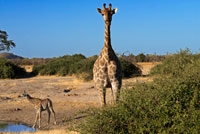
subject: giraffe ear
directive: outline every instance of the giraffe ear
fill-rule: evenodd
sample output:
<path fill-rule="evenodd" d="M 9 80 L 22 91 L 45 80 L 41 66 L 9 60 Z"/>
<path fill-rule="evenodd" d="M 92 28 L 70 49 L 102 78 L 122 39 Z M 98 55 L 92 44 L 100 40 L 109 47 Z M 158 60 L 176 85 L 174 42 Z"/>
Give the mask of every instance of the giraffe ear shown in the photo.
<path fill-rule="evenodd" d="M 113 10 L 113 14 L 117 13 L 117 10 L 119 9 L 115 8 Z"/>
<path fill-rule="evenodd" d="M 101 14 L 102 14 L 102 10 L 99 8 L 97 8 L 97 11 Z"/>

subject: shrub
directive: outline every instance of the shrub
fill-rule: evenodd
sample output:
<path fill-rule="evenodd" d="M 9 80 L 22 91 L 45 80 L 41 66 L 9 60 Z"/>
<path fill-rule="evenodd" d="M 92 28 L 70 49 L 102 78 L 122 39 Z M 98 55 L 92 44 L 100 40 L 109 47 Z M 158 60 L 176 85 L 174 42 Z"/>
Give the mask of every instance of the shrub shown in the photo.
<path fill-rule="evenodd" d="M 87 58 L 84 56 L 80 54 L 70 56 L 68 55 L 59 58 L 55 58 L 48 62 L 47 64 L 36 66 L 33 67 L 33 71 L 32 74 L 37 75 L 37 74 L 44 75 L 56 75 L 63 76 L 75 74 L 78 78 L 88 81 L 93 79 L 93 66 L 97 58 L 97 56 L 94 56 Z M 122 68 L 122 76 L 126 78 L 133 76 L 136 76 L 141 74 L 141 70 L 133 64 L 120 58 L 120 60 Z"/>
<path fill-rule="evenodd" d="M 146 56 L 142 53 L 141 53 L 136 56 L 136 60 L 139 62 L 144 62 L 146 58 Z"/>
<path fill-rule="evenodd" d="M 102 109 L 98 109 L 91 111 L 90 115 L 82 125 L 81 123 L 81 133 L 102 134 L 112 134 L 119 133 L 123 134 L 134 133 L 188 133 L 192 132 L 194 133 L 198 133 L 200 126 L 199 124 L 200 120 L 199 105 L 198 101 L 200 97 L 199 94 L 199 82 L 197 84 L 197 80 L 193 81 L 190 80 L 196 78 L 200 81 L 200 75 L 196 75 L 192 77 L 187 77 L 184 79 L 179 78 L 177 79 L 173 77 L 169 79 L 167 78 L 157 79 L 152 83 L 140 84 L 136 84 L 131 90 L 127 90 L 123 92 L 120 102 L 116 105 L 107 107 Z"/>
<path fill-rule="evenodd" d="M 141 75 L 142 71 L 141 72 L 140 68 L 129 62 L 121 58 L 120 57 L 120 61 L 122 70 L 122 77 L 124 78 L 128 78 L 132 76 L 137 76 Z"/>
<path fill-rule="evenodd" d="M 174 68 L 177 70 L 171 70 L 174 72 L 169 75 L 162 74 L 156 77 L 153 82 L 145 83 L 137 83 L 129 90 L 122 90 L 122 94 L 120 100 L 118 104 L 112 106 L 108 106 L 104 108 L 97 108 L 89 112 L 89 115 L 85 121 L 80 125 L 80 129 L 81 133 L 102 134 L 112 134 L 119 133 L 121 134 L 136 133 L 199 133 L 200 127 L 200 102 L 200 60 L 196 54 L 195 55 L 189 54 L 185 51 L 184 53 L 180 52 L 179 54 L 174 55 L 174 59 L 173 63 L 178 61 L 174 60 L 178 57 L 180 65 L 179 67 L 173 67 L 172 61 L 168 62 L 170 65 L 163 63 L 170 68 Z M 160 69 L 163 69 L 161 65 Z"/>
<path fill-rule="evenodd" d="M 75 69 L 78 71 L 75 73 L 77 76 L 77 77 L 83 80 L 87 80 L 85 81 L 92 80 L 93 78 L 93 66 L 97 58 L 97 56 L 93 56 L 93 57 L 88 58 L 80 61 L 75 64 Z"/>
<path fill-rule="evenodd" d="M 14 64 L 9 61 L 5 60 L 7 59 L 0 58 L 0 78 L 2 79 L 9 78 L 9 79 L 13 78 L 17 78 L 25 75 L 26 73 L 24 69 L 19 67 L 20 66 L 18 66 Z"/>
<path fill-rule="evenodd" d="M 36 76 L 37 74 L 44 75 L 58 75 L 62 76 L 69 75 L 73 74 L 73 70 L 72 66 L 77 62 L 82 61 L 80 60 L 86 59 L 85 56 L 84 56 L 80 54 L 76 54 L 71 56 L 70 55 L 66 55 L 62 57 L 56 58 L 54 58 L 47 63 L 47 64 L 36 66 L 33 67 L 33 72 Z"/>
<path fill-rule="evenodd" d="M 159 64 L 152 69 L 150 73 L 151 74 L 158 74 L 171 75 L 178 76 L 185 68 L 187 66 L 191 64 L 196 62 L 196 60 L 200 58 L 200 55 L 198 54 L 194 54 L 194 55 L 189 51 L 191 50 L 188 49 L 184 50 L 180 50 L 180 52 L 167 57 L 165 60 L 163 60 L 162 64 Z"/>

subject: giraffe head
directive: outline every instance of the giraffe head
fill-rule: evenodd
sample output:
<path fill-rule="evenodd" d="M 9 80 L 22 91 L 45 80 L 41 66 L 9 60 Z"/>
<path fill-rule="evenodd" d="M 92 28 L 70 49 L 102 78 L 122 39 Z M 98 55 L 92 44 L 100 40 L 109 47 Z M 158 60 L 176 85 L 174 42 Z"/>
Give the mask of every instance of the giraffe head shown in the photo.
<path fill-rule="evenodd" d="M 112 15 L 116 13 L 117 12 L 117 8 L 111 9 L 112 5 L 110 3 L 109 6 L 110 7 L 106 8 L 106 4 L 104 2 L 103 6 L 103 10 L 99 8 L 97 8 L 97 10 L 103 17 L 105 23 L 110 25 L 112 20 Z"/>

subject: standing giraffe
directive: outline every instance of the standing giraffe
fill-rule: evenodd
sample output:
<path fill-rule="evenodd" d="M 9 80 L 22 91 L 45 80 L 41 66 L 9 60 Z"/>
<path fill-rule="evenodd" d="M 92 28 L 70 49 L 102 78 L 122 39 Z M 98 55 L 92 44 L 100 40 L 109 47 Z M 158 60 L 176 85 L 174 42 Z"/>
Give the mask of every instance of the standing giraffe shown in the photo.
<path fill-rule="evenodd" d="M 48 98 L 44 99 L 34 98 L 29 95 L 29 94 L 24 91 L 23 96 L 26 97 L 27 97 L 28 101 L 34 105 L 36 110 L 36 117 L 35 122 L 33 126 L 34 129 L 37 123 L 39 117 L 39 127 L 40 129 L 41 119 L 41 114 L 43 111 L 47 111 L 48 113 L 48 125 L 50 122 L 50 117 L 51 113 L 53 113 L 54 119 L 54 124 L 56 124 L 56 120 L 55 113 L 53 107 L 52 101 L 49 99 Z"/>
<path fill-rule="evenodd" d="M 116 13 L 117 12 L 117 8 L 111 9 L 111 4 L 109 4 L 109 8 L 106 8 L 106 4 L 104 2 L 103 6 L 103 10 L 102 10 L 99 8 L 97 8 L 97 10 L 103 17 L 105 24 L 105 35 L 104 46 L 99 56 L 95 62 L 94 64 L 93 73 L 93 77 L 95 84 L 96 88 L 99 90 L 100 96 L 100 100 L 101 106 L 105 106 L 106 104 L 106 88 L 111 87 L 113 101 L 117 102 L 119 98 L 120 90 L 122 82 L 121 77 L 121 66 L 119 61 L 111 45 L 110 28 L 111 23 L 112 19 L 112 15 Z"/>

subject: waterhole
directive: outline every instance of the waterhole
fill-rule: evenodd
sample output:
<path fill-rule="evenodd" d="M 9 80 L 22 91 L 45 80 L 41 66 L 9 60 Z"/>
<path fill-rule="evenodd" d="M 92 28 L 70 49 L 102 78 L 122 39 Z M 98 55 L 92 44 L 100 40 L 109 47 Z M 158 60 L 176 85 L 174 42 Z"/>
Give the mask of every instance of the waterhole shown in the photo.
<path fill-rule="evenodd" d="M 36 130 L 28 126 L 21 123 L 17 123 L 11 122 L 0 121 L 0 132 L 31 132 L 36 131 Z"/>

